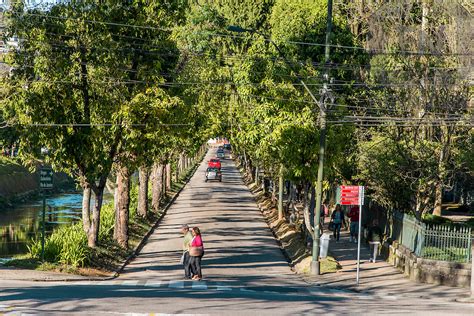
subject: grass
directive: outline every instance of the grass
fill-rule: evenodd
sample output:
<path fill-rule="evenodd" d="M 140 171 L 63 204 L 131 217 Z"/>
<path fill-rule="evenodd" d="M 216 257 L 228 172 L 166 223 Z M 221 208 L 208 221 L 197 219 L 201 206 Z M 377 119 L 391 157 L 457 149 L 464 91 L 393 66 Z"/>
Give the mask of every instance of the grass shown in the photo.
<path fill-rule="evenodd" d="M 457 248 L 453 247 L 449 248 L 425 247 L 423 249 L 422 257 L 427 259 L 445 261 L 464 263 L 469 262 L 469 258 L 470 256 L 468 252 L 465 248 Z"/>
<path fill-rule="evenodd" d="M 431 214 L 425 214 L 423 218 L 423 222 L 428 224 L 437 225 L 446 225 L 460 227 L 469 227 L 474 230 L 474 217 L 462 222 L 455 222 L 448 218 Z"/>

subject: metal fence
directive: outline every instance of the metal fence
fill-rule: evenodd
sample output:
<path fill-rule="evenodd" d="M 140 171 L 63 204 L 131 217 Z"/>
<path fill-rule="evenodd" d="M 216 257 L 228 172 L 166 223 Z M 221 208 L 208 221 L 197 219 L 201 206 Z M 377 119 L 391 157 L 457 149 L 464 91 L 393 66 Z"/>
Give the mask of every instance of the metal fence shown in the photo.
<path fill-rule="evenodd" d="M 423 223 L 410 215 L 398 213 L 393 214 L 392 238 L 415 253 L 416 256 L 428 259 L 464 263 L 468 263 L 471 259 L 471 229 L 467 227 L 460 227 L 445 225 L 431 225 Z"/>

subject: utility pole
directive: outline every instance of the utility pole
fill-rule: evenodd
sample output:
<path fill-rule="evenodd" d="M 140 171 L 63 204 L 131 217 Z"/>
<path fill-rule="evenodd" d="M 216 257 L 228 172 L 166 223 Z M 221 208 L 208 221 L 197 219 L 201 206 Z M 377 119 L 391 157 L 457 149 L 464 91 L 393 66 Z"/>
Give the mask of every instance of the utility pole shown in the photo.
<path fill-rule="evenodd" d="M 320 131 L 318 171 L 317 175 L 316 190 L 316 202 L 314 220 L 313 244 L 311 268 L 311 275 L 320 275 L 320 264 L 319 260 L 320 244 L 320 229 L 319 225 L 321 216 L 322 188 L 324 165 L 324 159 L 326 147 L 326 102 L 329 97 L 330 99 L 330 91 L 328 87 L 329 79 L 329 70 L 328 66 L 330 58 L 330 37 L 332 29 L 332 6 L 333 2 L 332 0 L 328 0 L 327 7 L 327 25 L 325 43 L 325 61 L 326 69 L 324 77 L 324 85 L 321 94 L 321 99 L 319 103 L 320 115 L 319 119 Z"/>

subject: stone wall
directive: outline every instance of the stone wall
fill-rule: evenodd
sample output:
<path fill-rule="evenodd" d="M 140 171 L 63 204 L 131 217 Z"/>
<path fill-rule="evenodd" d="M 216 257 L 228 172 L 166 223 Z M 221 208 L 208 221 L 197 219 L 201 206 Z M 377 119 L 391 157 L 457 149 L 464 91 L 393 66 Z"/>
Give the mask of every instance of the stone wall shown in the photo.
<path fill-rule="evenodd" d="M 388 252 L 388 261 L 403 272 L 408 277 L 412 280 L 417 282 L 444 285 L 460 287 L 470 287 L 471 267 L 471 263 L 460 263 L 440 261 L 419 258 L 410 250 L 394 241 L 390 246 L 384 247 Z"/>

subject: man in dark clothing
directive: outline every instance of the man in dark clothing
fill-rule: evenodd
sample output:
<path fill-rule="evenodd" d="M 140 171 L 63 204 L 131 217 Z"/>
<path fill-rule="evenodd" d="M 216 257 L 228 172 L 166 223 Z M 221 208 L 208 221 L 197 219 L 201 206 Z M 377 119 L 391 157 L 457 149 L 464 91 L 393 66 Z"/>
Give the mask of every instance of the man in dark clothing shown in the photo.
<path fill-rule="evenodd" d="M 378 252 L 379 247 L 381 243 L 383 233 L 381 229 L 378 225 L 378 223 L 377 219 L 374 219 L 371 226 L 368 229 L 368 234 L 367 239 L 371 248 L 372 257 L 369 261 L 373 262 L 375 263 Z"/>
<path fill-rule="evenodd" d="M 348 216 L 350 219 L 350 242 L 354 242 L 357 243 L 357 239 L 359 226 L 359 207 L 357 206 L 353 206 L 348 214 Z"/>

